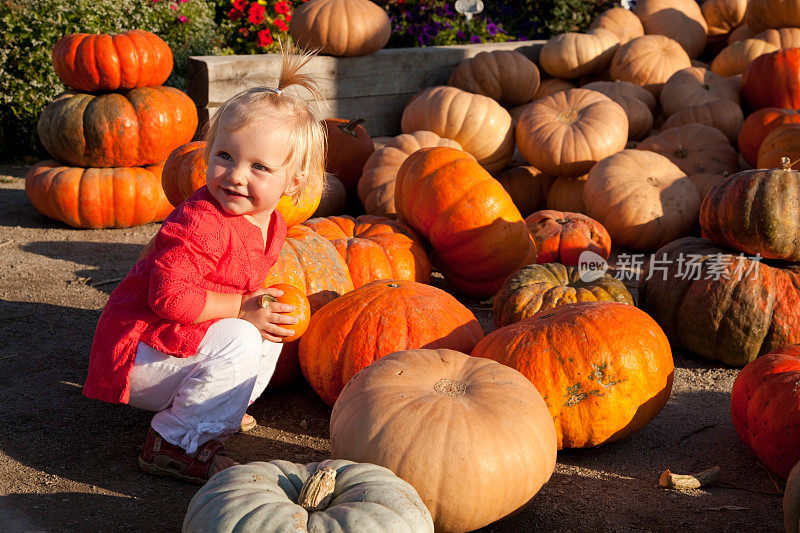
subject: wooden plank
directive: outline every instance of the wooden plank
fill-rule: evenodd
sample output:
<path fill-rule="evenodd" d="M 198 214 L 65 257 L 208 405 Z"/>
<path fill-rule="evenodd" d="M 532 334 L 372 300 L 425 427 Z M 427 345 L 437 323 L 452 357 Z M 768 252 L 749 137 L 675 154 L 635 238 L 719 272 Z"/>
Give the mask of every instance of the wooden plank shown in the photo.
<path fill-rule="evenodd" d="M 410 48 L 383 49 L 371 55 L 354 57 L 317 56 L 303 69 L 317 78 L 324 97 L 329 100 L 409 93 L 415 93 L 427 87 L 446 83 L 450 73 L 460 61 L 484 51 L 503 50 L 515 50 L 536 61 L 544 41 L 515 41 L 511 42 Z M 216 107 L 239 92 L 255 86 L 276 86 L 280 65 L 280 54 L 232 56 L 192 56 L 187 61 L 187 92 L 199 108 Z"/>
<path fill-rule="evenodd" d="M 321 112 L 321 116 L 328 118 L 364 118 L 363 125 L 371 136 L 393 136 L 401 133 L 400 124 L 403 110 L 408 101 L 416 92 L 399 94 L 372 96 L 361 96 L 328 100 L 327 105 Z M 203 137 L 205 125 L 218 107 L 198 108 L 199 127 L 195 141 Z"/>

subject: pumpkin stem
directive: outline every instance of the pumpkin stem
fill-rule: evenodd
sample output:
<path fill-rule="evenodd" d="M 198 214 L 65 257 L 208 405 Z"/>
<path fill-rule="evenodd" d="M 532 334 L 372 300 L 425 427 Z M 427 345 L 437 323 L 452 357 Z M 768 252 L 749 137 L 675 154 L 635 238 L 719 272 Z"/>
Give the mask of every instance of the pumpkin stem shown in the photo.
<path fill-rule="evenodd" d="M 792 168 L 800 159 L 797 160 L 793 162 L 791 162 L 789 158 L 785 156 L 783 156 L 780 160 L 782 170 L 791 170 Z"/>
<path fill-rule="evenodd" d="M 465 395 L 466 391 L 466 384 L 465 382 L 442 378 L 434 386 L 435 391 L 441 394 L 452 397 L 460 397 Z"/>
<path fill-rule="evenodd" d="M 273 296 L 268 294 L 262 294 L 259 298 L 258 302 L 260 307 L 263 308 L 267 308 L 270 302 L 271 303 L 278 301 L 276 300 L 278 299 Z"/>
<path fill-rule="evenodd" d="M 327 467 L 315 472 L 303 485 L 300 492 L 297 503 L 309 512 L 316 512 L 324 510 L 329 504 L 333 494 L 334 490 L 337 471 L 331 467 Z"/>
<path fill-rule="evenodd" d="M 340 124 L 338 127 L 342 132 L 350 135 L 353 137 L 357 137 L 355 129 L 358 125 L 364 122 L 364 118 L 360 118 L 356 119 L 349 120 L 346 124 Z"/>
<path fill-rule="evenodd" d="M 575 110 L 561 111 L 557 116 L 557 120 L 565 124 L 571 124 L 577 121 L 580 117 L 580 113 Z"/>
<path fill-rule="evenodd" d="M 707 470 L 698 473 L 685 475 L 678 474 L 674 474 L 668 469 L 663 472 L 659 480 L 659 485 L 662 487 L 682 490 L 695 489 L 714 483 L 719 479 L 720 466 L 715 466 Z"/>
<path fill-rule="evenodd" d="M 688 156 L 689 154 L 688 150 L 684 147 L 680 145 L 676 148 L 675 152 L 675 156 L 677 157 L 684 158 Z"/>

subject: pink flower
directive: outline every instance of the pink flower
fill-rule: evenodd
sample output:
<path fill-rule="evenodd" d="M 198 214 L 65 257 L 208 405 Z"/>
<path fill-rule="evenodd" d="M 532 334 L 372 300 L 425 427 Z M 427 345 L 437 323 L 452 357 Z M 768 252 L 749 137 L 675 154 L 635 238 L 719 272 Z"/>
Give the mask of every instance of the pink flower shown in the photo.
<path fill-rule="evenodd" d="M 181 14 L 178 18 L 179 22 L 184 23 L 186 23 L 188 20 L 186 16 L 182 15 Z"/>
<path fill-rule="evenodd" d="M 253 3 L 250 7 L 248 13 L 248 18 L 249 22 L 255 25 L 261 24 L 264 19 L 265 7 L 257 3 Z"/>
<path fill-rule="evenodd" d="M 177 10 L 177 6 L 176 4 L 172 4 L 171 6 L 170 4 L 170 9 L 173 10 Z"/>
<path fill-rule="evenodd" d="M 256 44 L 262 47 L 266 47 L 273 43 L 273 39 L 271 33 L 269 29 L 263 29 L 258 32 Z"/>

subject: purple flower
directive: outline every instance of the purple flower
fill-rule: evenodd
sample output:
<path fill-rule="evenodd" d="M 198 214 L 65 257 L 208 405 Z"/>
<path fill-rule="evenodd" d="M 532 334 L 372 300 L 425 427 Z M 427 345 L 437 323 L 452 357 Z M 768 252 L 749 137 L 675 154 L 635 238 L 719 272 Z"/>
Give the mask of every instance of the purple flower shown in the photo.
<path fill-rule="evenodd" d="M 470 38 L 470 42 L 475 44 L 483 42 L 480 36 L 476 35 L 474 35 Z"/>
<path fill-rule="evenodd" d="M 528 39 L 528 37 L 523 34 L 518 34 L 516 40 L 519 41 L 527 41 Z"/>
<path fill-rule="evenodd" d="M 493 22 L 489 22 L 486 27 L 486 30 L 489 35 L 492 36 L 496 35 L 498 32 L 498 28 Z"/>
<path fill-rule="evenodd" d="M 467 39 L 467 37 L 464 31 L 460 30 L 456 32 L 456 38 L 461 41 L 466 41 Z"/>

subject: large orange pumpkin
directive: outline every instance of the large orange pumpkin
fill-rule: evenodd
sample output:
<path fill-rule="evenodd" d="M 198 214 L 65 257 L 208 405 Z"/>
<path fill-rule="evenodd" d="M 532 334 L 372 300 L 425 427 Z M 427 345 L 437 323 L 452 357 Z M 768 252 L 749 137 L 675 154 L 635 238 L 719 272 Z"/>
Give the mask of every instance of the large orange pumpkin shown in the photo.
<path fill-rule="evenodd" d="M 183 92 L 171 87 L 158 86 L 154 87 L 140 87 L 117 93 L 92 94 L 69 91 L 63 93 L 44 108 L 38 123 L 38 134 L 43 145 L 52 156 L 71 165 L 87 167 L 128 167 L 149 165 L 163 162 L 175 148 L 191 140 L 198 125 L 197 109 L 193 101 Z"/>
<path fill-rule="evenodd" d="M 794 109 L 800 108 L 800 47 L 795 48 L 783 48 L 757 57 L 746 68 L 742 76 L 742 92 L 747 102 L 751 108 L 756 109 L 767 107 L 774 107 Z"/>
<path fill-rule="evenodd" d="M 471 296 L 484 297 L 492 295 L 500 286 L 505 278 L 519 267 L 535 260 L 535 246 L 521 215 L 503 186 L 480 166 L 474 157 L 463 151 L 446 147 L 424 148 L 409 156 L 398 171 L 395 193 L 395 200 L 399 216 L 432 245 L 440 263 L 440 269 L 448 281 L 457 289 Z"/>
<path fill-rule="evenodd" d="M 164 166 L 162 181 L 165 193 L 172 204 L 176 206 L 188 198 L 196 189 L 205 185 L 207 167 L 203 154 L 207 141 L 195 141 L 178 147 L 171 153 Z M 312 216 L 320 204 L 324 183 L 324 175 L 311 175 L 295 199 L 283 195 L 275 209 L 285 218 L 287 226 L 293 226 L 303 222 Z"/>
<path fill-rule="evenodd" d="M 671 393 L 674 367 L 670 346 L 664 333 L 652 318 L 634 306 L 615 302 L 578 302 L 556 308 L 493 331 L 478 343 L 470 355 L 492 359 L 518 370 L 528 377 L 542 395 L 555 422 L 559 448 L 589 447 L 621 439 L 639 430 L 661 411 Z"/>
<path fill-rule="evenodd" d="M 759 147 L 756 159 L 756 167 L 760 169 L 773 168 L 781 166 L 784 158 L 788 158 L 790 164 L 787 168 L 799 169 L 798 162 L 800 159 L 800 123 L 785 123 L 778 126 L 767 134 L 764 138 Z"/>
<path fill-rule="evenodd" d="M 792 109 L 767 107 L 758 110 L 748 115 L 741 127 L 737 140 L 737 146 L 746 162 L 752 166 L 756 166 L 758 151 L 765 137 L 780 125 L 788 123 L 800 123 L 800 113 Z"/>
<path fill-rule="evenodd" d="M 163 164 L 146 167 L 118 168 L 95 168 L 69 167 L 58 161 L 50 160 L 38 162 L 28 169 L 25 185 L 26 193 L 35 208 L 44 215 L 77 228 L 121 228 L 140 225 L 164 219 L 174 209 L 166 197 L 161 186 L 161 175 Z"/>
<path fill-rule="evenodd" d="M 393 279 L 408 280 L 426 283 L 430 281 L 431 267 L 420 238 L 409 228 L 400 222 L 384 217 L 365 215 L 355 218 L 345 215 L 311 219 L 303 223 L 331 242 L 346 262 L 355 288 L 380 279 Z"/>
<path fill-rule="evenodd" d="M 138 29 L 116 34 L 95 34 L 77 33 L 68 35 L 58 40 L 52 49 L 52 61 L 55 72 L 65 84 L 77 90 L 86 92 L 123 90 L 137 87 L 161 85 L 168 79 L 173 67 L 173 56 L 168 44 L 154 33 Z"/>
<path fill-rule="evenodd" d="M 525 507 L 550 476 L 555 466 L 556 442 L 553 422 L 539 393 L 521 373 L 489 360 L 476 358 L 448 349 L 400 351 L 381 358 L 352 378 L 333 407 L 330 427 L 332 456 L 336 458 L 359 457 L 361 461 L 385 466 L 413 485 L 431 512 L 437 531 L 473 531 Z"/>
<path fill-rule="evenodd" d="M 305 377 L 323 401 L 332 406 L 347 383 L 355 374 L 383 356 L 400 350 L 424 348 L 446 348 L 468 353 L 483 336 L 482 329 L 471 311 L 443 290 L 413 281 L 393 280 L 378 280 L 354 290 L 322 307 L 312 318 L 308 329 L 300 340 L 299 351 L 300 364 Z"/>
<path fill-rule="evenodd" d="M 787 478 L 793 466 L 800 461 L 800 345 L 795 344 L 778 348 L 748 363 L 738 375 L 732 387 L 730 405 L 733 424 L 741 440 L 751 449 L 765 466 L 783 478 Z"/>

